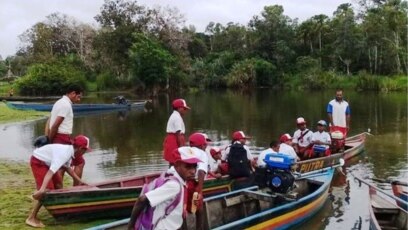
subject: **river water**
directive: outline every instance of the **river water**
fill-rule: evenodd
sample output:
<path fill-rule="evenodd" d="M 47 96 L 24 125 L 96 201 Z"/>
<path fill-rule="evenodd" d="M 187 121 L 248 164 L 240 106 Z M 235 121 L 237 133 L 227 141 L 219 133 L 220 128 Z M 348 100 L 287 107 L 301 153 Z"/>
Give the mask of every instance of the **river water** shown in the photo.
<path fill-rule="evenodd" d="M 97 182 L 110 178 L 137 175 L 164 170 L 168 166 L 162 159 L 161 151 L 167 120 L 172 111 L 170 104 L 174 97 L 184 97 L 192 109 L 185 117 L 186 133 L 190 134 L 195 131 L 206 132 L 213 141 L 212 145 L 223 146 L 229 144 L 232 131 L 241 130 L 253 137 L 249 144 L 255 154 L 264 149 L 272 139 L 278 139 L 281 134 L 288 133 L 292 135 L 296 128 L 295 122 L 297 117 L 302 116 L 308 121 L 308 127 L 314 129 L 318 120 L 327 118 L 325 110 L 327 103 L 335 96 L 333 91 L 305 92 L 296 92 L 274 91 L 265 89 L 251 92 L 213 91 L 204 91 L 176 96 L 161 95 L 154 99 L 149 109 L 125 112 L 114 112 L 92 115 L 76 116 L 74 122 L 74 134 L 84 134 L 90 137 L 92 152 L 85 155 L 86 163 L 83 179 L 89 183 Z M 368 229 L 369 225 L 367 187 L 358 185 L 351 175 L 351 173 L 364 177 L 393 178 L 406 179 L 408 175 L 407 150 L 407 93 L 381 93 L 367 92 L 361 93 L 344 91 L 344 97 L 351 104 L 352 116 L 350 135 L 356 134 L 370 130 L 371 134 L 366 143 L 366 152 L 349 161 L 343 170 L 346 175 L 337 172 L 333 180 L 330 197 L 321 211 L 316 214 L 314 218 L 296 229 Z M 32 141 L 44 132 L 45 119 L 31 122 L 0 125 L 0 159 L 9 159 L 28 162 L 32 149 Z M 85 98 L 83 102 L 110 102 L 114 94 L 93 94 Z M 388 186 L 381 185 L 385 190 L 391 190 Z M 130 98 L 137 99 L 134 95 L 126 95 Z"/>

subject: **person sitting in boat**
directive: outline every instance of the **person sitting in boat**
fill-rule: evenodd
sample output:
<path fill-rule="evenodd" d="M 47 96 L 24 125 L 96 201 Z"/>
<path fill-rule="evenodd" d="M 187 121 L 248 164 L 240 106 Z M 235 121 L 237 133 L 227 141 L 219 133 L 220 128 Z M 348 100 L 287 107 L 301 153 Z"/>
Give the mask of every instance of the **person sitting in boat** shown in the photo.
<path fill-rule="evenodd" d="M 142 226 L 136 226 L 138 218 L 142 218 L 142 212 L 149 208 L 154 207 L 153 216 L 150 216 L 150 223 L 146 223 L 152 225 L 154 229 L 180 229 L 183 223 L 184 203 L 184 198 L 186 183 L 189 180 L 194 180 L 198 163 L 202 163 L 198 156 L 196 155 L 196 151 L 192 151 L 190 147 L 180 147 L 173 152 L 174 165 L 169 168 L 166 172 L 166 174 L 175 177 L 175 179 L 170 179 L 160 186 L 152 189 L 139 197 L 134 205 L 128 225 L 128 229 L 143 229 Z M 166 210 L 173 205 L 174 200 L 181 195 L 181 197 L 173 210 L 166 214 Z M 137 224 L 141 224 L 140 220 Z"/>
<path fill-rule="evenodd" d="M 230 177 L 234 178 L 239 177 L 248 177 L 252 174 L 253 169 L 256 165 L 256 162 L 247 145 L 246 146 L 246 141 L 251 138 L 246 136 L 243 131 L 237 131 L 233 133 L 231 145 L 226 148 L 225 153 L 222 158 L 222 160 L 227 160 L 228 164 L 228 168 Z"/>
<path fill-rule="evenodd" d="M 310 157 L 316 157 L 329 156 L 330 154 L 330 150 L 331 138 L 329 134 L 325 130 L 325 129 L 327 125 L 326 121 L 322 120 L 319 120 L 317 124 L 317 131 L 312 136 L 313 149 L 312 154 Z"/>
<path fill-rule="evenodd" d="M 296 121 L 298 129 L 295 132 L 293 136 L 293 141 L 292 139 L 293 146 L 296 152 L 300 158 L 305 159 L 307 158 L 311 149 L 312 145 L 311 140 L 313 133 L 311 130 L 307 129 L 305 120 L 303 117 L 299 117 Z"/>
<path fill-rule="evenodd" d="M 278 141 L 274 140 L 273 142 L 272 140 L 269 146 L 271 146 L 267 149 L 262 151 L 259 155 L 257 161 L 257 167 L 266 167 L 266 163 L 264 161 L 266 155 L 268 154 L 277 153 L 279 151 L 280 143 Z"/>
<path fill-rule="evenodd" d="M 288 133 L 281 135 L 280 140 L 279 138 L 281 145 L 280 143 L 279 151 L 277 152 L 289 155 L 295 158 L 298 162 L 300 159 L 297 155 L 293 147 L 292 146 L 292 138 Z"/>
<path fill-rule="evenodd" d="M 208 174 L 213 177 L 218 178 L 222 177 L 221 168 L 220 169 L 221 162 L 221 158 L 222 154 L 221 153 L 221 149 L 217 147 L 211 147 L 209 151 L 210 155 L 209 153 L 210 156 L 208 156 L 209 161 L 208 168 L 209 168 L 208 172 L 209 172 Z"/>
<path fill-rule="evenodd" d="M 77 135 L 73 141 L 73 145 L 53 144 L 48 144 L 34 150 L 30 160 L 30 164 L 35 180 L 37 191 L 32 196 L 35 200 L 33 209 L 29 216 L 25 222 L 27 225 L 38 228 L 45 226 L 38 218 L 37 215 L 42 205 L 39 201 L 43 196 L 47 190 L 51 190 L 56 189 L 56 185 L 62 183 L 62 178 L 57 172 L 61 167 L 65 168 L 67 173 L 79 184 L 85 184 L 70 166 L 73 159 L 80 157 L 86 152 L 91 150 L 89 146 L 89 138 L 82 135 Z"/>

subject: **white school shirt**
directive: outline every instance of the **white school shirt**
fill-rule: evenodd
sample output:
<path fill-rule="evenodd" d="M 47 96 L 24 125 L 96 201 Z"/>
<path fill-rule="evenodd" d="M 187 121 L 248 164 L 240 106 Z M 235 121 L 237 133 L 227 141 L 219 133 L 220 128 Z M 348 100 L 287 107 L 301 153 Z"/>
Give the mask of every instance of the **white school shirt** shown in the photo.
<path fill-rule="evenodd" d="M 285 143 L 282 143 L 280 144 L 279 153 L 281 153 L 292 156 L 293 157 L 296 159 L 297 159 L 297 155 L 293 147 Z"/>
<path fill-rule="evenodd" d="M 174 200 L 177 194 L 181 193 L 180 201 L 172 212 L 157 223 L 155 230 L 160 230 L 179 229 L 183 222 L 183 216 L 182 218 L 183 211 L 184 191 L 186 183 L 172 166 L 172 167 L 167 170 L 167 173 L 171 174 L 178 179 L 178 182 L 173 180 L 169 180 L 160 187 L 146 193 L 145 195 L 150 203 L 151 207 L 155 207 L 153 214 L 153 223 L 157 222 L 161 217 L 165 215 L 165 210 Z"/>
<path fill-rule="evenodd" d="M 251 153 L 251 152 L 248 146 L 247 145 L 243 145 L 243 146 L 247 153 L 247 156 L 248 160 L 252 161 L 254 157 L 253 156 Z M 222 160 L 224 160 L 228 159 L 228 155 L 230 150 L 230 146 L 232 145 L 229 145 L 225 150 L 224 154 L 222 156 Z M 235 142 L 234 143 L 234 144 L 238 143 L 241 144 L 239 143 L 241 142 L 237 141 Z"/>
<path fill-rule="evenodd" d="M 58 128 L 58 133 L 63 134 L 72 134 L 73 126 L 73 119 L 74 115 L 73 114 L 72 103 L 70 99 L 65 95 L 55 103 L 52 108 L 51 113 L 49 127 L 51 128 L 55 121 L 56 121 L 57 117 L 63 117 L 64 119 Z"/>
<path fill-rule="evenodd" d="M 257 166 L 260 167 L 265 167 L 266 165 L 266 163 L 264 161 L 266 155 L 269 154 L 276 153 L 272 148 L 268 148 L 268 149 L 262 151 L 259 155 L 257 161 Z"/>
<path fill-rule="evenodd" d="M 191 149 L 194 153 L 194 154 L 197 158 L 201 160 L 202 161 L 197 163 L 196 177 L 197 177 L 199 169 L 205 172 L 207 175 L 208 171 L 209 159 L 207 153 L 204 151 L 196 147 L 180 147 L 183 148 L 191 148 Z"/>
<path fill-rule="evenodd" d="M 73 145 L 55 144 L 48 144 L 34 150 L 33 152 L 33 156 L 39 160 L 43 161 L 44 163 L 50 167 L 49 170 L 50 170 L 54 173 L 58 171 L 62 166 L 66 167 L 70 167 L 71 159 L 74 158 L 74 150 Z"/>
<path fill-rule="evenodd" d="M 346 116 L 346 115 L 350 115 L 351 113 L 349 105 L 347 101 L 343 100 L 339 102 L 336 99 L 332 99 L 328 104 L 327 109 L 327 113 L 328 113 L 332 114 L 333 126 L 347 127 Z"/>
<path fill-rule="evenodd" d="M 182 118 L 180 113 L 177 111 L 175 109 L 169 118 L 169 119 L 167 123 L 166 132 L 169 133 L 177 133 L 179 130 L 181 134 L 184 134 L 185 132 L 185 127 L 184 122 Z"/>
<path fill-rule="evenodd" d="M 219 160 L 215 160 L 211 155 L 211 153 L 206 151 L 208 160 L 208 169 L 210 172 L 214 172 L 218 170 L 219 166 L 221 163 L 221 161 Z"/>
<path fill-rule="evenodd" d="M 296 130 L 293 136 L 293 138 L 292 142 L 299 145 L 301 147 L 306 147 L 310 145 L 313 133 L 312 131 L 308 129 L 303 130 L 297 129 L 299 130 Z M 299 139 L 303 133 L 304 136 L 299 141 Z M 306 134 L 305 134 L 304 133 L 307 132 Z"/>
<path fill-rule="evenodd" d="M 318 130 L 317 132 L 313 133 L 312 140 L 312 142 L 314 142 L 318 140 L 326 143 L 331 143 L 331 138 L 329 134 L 330 133 L 328 133 L 324 131 L 320 133 Z M 321 146 L 326 148 L 327 150 L 329 147 L 329 145 L 316 144 L 317 146 Z"/>

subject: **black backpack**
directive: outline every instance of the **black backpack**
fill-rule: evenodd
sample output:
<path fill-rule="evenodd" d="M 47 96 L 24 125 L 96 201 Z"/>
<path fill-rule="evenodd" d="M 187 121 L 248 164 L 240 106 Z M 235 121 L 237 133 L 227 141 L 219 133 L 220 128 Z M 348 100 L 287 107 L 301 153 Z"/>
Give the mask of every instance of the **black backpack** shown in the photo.
<path fill-rule="evenodd" d="M 247 156 L 247 152 L 243 145 L 241 144 L 235 143 L 231 145 L 230 144 L 230 149 L 227 160 L 228 160 L 229 169 L 229 173 L 230 177 L 234 178 L 239 177 L 249 177 L 251 173 L 250 166 L 250 162 Z"/>

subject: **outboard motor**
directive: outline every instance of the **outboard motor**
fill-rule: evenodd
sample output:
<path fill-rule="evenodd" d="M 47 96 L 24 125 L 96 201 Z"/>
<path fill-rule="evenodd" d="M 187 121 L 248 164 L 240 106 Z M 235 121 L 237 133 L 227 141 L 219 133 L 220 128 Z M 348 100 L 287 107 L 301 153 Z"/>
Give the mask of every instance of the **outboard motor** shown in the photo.
<path fill-rule="evenodd" d="M 345 135 L 340 131 L 334 131 L 330 133 L 331 135 L 332 143 L 330 147 L 332 153 L 336 153 L 344 151 L 345 143 Z"/>
<path fill-rule="evenodd" d="M 266 180 L 266 186 L 270 188 L 272 192 L 283 193 L 287 193 L 291 189 L 294 184 L 295 179 L 291 171 L 292 166 L 295 164 L 295 158 L 291 156 L 285 154 L 279 153 L 275 153 L 271 154 L 267 154 L 264 160 L 267 165 Z"/>
<path fill-rule="evenodd" d="M 118 104 L 124 105 L 128 104 L 128 100 L 123 96 L 117 96 L 116 98 L 115 96 L 116 104 Z"/>

